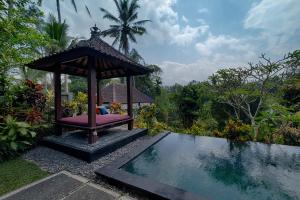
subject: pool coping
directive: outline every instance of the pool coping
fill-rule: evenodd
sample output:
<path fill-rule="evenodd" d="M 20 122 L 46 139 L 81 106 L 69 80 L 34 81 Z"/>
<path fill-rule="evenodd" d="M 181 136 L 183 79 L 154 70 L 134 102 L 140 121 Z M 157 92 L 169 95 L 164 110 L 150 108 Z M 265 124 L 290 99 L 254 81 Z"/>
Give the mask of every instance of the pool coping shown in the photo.
<path fill-rule="evenodd" d="M 204 200 L 204 199 L 195 194 L 176 187 L 171 186 L 148 178 L 132 174 L 124 170 L 120 169 L 121 167 L 141 154 L 147 149 L 158 142 L 172 132 L 164 132 L 155 136 L 147 141 L 144 145 L 140 146 L 133 151 L 129 153 L 123 157 L 115 161 L 110 164 L 98 169 L 95 171 L 96 175 L 101 177 L 105 179 L 109 182 L 113 184 L 121 187 L 125 186 L 143 194 L 153 199 L 191 200 Z"/>

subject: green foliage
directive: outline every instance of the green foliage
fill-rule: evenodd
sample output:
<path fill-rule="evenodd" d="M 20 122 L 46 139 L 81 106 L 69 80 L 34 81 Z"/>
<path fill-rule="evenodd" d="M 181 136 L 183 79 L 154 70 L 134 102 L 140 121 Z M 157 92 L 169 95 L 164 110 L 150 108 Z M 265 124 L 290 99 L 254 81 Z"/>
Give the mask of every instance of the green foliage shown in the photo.
<path fill-rule="evenodd" d="M 157 111 L 157 107 L 153 104 L 149 106 L 143 106 L 143 107 L 139 109 L 135 122 L 135 126 L 139 128 L 147 128 L 149 132 L 150 135 L 154 135 L 161 132 L 165 130 L 167 130 L 167 125 L 161 122 L 158 122 L 156 118 Z"/>
<path fill-rule="evenodd" d="M 215 130 L 217 130 L 218 126 L 218 122 L 212 118 L 207 118 L 209 119 L 204 119 L 202 120 L 200 119 L 194 122 L 192 126 L 189 129 L 185 130 L 185 134 L 186 133 L 194 135 L 207 136 L 212 136 Z"/>
<path fill-rule="evenodd" d="M 269 106 L 266 110 L 261 113 L 259 124 L 259 128 L 260 136 L 259 140 L 269 143 L 274 143 L 272 142 L 284 144 L 300 145 L 300 115 L 297 113 L 292 113 L 290 109 L 279 104 L 274 104 Z"/>
<path fill-rule="evenodd" d="M 198 86 L 197 84 L 192 82 L 186 86 L 183 87 L 180 93 L 175 96 L 178 109 L 178 114 L 180 117 L 182 121 L 183 127 L 187 128 L 191 127 L 194 121 L 198 119 L 199 115 L 199 110 L 200 108 L 198 100 L 200 96 L 199 92 L 198 91 Z"/>
<path fill-rule="evenodd" d="M 53 54 L 53 53 L 61 51 L 67 48 L 68 42 L 69 44 L 70 39 L 67 35 L 68 29 L 69 28 L 65 21 L 62 23 L 58 22 L 54 16 L 50 14 L 49 17 L 48 22 L 45 24 L 44 29 L 45 32 L 50 39 L 49 45 L 47 46 L 46 50 L 48 54 Z"/>
<path fill-rule="evenodd" d="M 241 141 L 247 141 L 252 139 L 251 134 L 251 126 L 243 123 L 240 121 L 236 121 L 229 119 L 224 129 L 223 133 L 225 137 L 232 140 Z"/>
<path fill-rule="evenodd" d="M 86 78 L 75 76 L 69 76 L 69 77 L 71 81 L 70 85 L 69 83 L 70 90 L 72 93 L 77 94 L 79 92 L 87 93 L 87 82 Z"/>
<path fill-rule="evenodd" d="M 115 23 L 114 25 L 110 25 L 109 29 L 105 30 L 101 33 L 104 37 L 108 36 L 114 39 L 112 46 L 119 42 L 119 50 L 124 52 L 126 56 L 129 55 L 129 51 L 130 49 L 129 45 L 129 41 L 136 43 L 136 35 L 142 35 L 146 33 L 146 30 L 144 26 L 150 20 L 135 21 L 138 17 L 138 11 L 137 11 L 140 6 L 138 5 L 138 1 L 134 0 L 115 0 L 115 5 L 117 9 L 118 15 L 117 17 L 112 14 L 104 8 L 99 8 L 104 14 L 103 19 L 107 19 Z"/>
<path fill-rule="evenodd" d="M 85 112 L 87 112 L 88 106 L 87 108 L 88 99 L 87 94 L 80 92 L 78 92 L 76 96 L 75 96 L 73 100 L 69 101 L 67 101 L 63 102 L 63 108 L 64 106 L 63 112 L 64 116 L 68 116 L 70 117 L 74 115 L 80 115 Z"/>
<path fill-rule="evenodd" d="M 27 63 L 41 54 L 40 50 L 43 46 L 47 44 L 47 40 L 45 36 L 39 31 L 39 27 L 41 22 L 42 13 L 36 5 L 35 1 L 30 0 L 14 1 L 5 0 L 1 2 L 0 9 L 0 28 L 1 32 L 0 37 L 0 72 L 1 76 L 6 76 L 9 69 L 13 67 L 22 67 L 26 63 Z"/>
<path fill-rule="evenodd" d="M 0 126 L 0 147 L 0 161 L 6 160 L 7 159 L 18 154 L 18 153 L 23 151 L 27 148 L 32 144 L 33 140 L 36 136 L 36 132 L 32 131 L 32 126 L 25 122 L 20 122 L 10 116 L 7 116 L 4 121 L 4 122 L 5 123 Z"/>
<path fill-rule="evenodd" d="M 160 76 L 162 72 L 162 70 L 156 65 L 148 65 L 147 67 L 153 70 L 153 72 L 152 73 L 147 75 L 139 76 L 134 77 L 135 85 L 136 88 L 147 95 L 153 98 L 155 98 L 160 95 L 161 90 L 161 86 L 162 82 Z"/>

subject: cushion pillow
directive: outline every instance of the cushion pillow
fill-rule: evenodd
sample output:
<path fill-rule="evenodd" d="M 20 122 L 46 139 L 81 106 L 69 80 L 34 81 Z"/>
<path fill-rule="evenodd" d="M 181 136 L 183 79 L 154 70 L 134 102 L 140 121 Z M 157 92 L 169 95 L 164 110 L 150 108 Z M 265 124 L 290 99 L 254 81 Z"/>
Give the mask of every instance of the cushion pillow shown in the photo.
<path fill-rule="evenodd" d="M 106 108 L 107 107 L 102 106 L 101 105 L 100 110 L 101 115 L 104 115 L 109 114 Z"/>

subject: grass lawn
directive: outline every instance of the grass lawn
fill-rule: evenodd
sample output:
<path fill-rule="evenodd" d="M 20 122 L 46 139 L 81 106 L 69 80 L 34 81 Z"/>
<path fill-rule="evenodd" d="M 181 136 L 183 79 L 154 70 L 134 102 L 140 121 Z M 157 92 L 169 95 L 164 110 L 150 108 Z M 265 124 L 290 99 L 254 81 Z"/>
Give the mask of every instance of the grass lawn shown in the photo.
<path fill-rule="evenodd" d="M 28 184 L 45 177 L 48 176 L 48 172 L 42 171 L 39 167 L 32 163 L 24 160 L 20 158 L 16 158 L 18 159 L 11 160 L 0 164 L 0 196 L 1 196 L 6 193 L 12 191 L 21 187 Z"/>

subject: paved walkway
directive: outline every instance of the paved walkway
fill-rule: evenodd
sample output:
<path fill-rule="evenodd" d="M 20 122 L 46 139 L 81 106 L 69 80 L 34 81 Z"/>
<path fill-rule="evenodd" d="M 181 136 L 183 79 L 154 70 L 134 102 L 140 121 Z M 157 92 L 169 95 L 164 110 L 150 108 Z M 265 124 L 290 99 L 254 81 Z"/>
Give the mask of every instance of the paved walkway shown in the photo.
<path fill-rule="evenodd" d="M 104 188 L 98 185 L 92 183 L 88 180 L 84 178 L 77 176 L 71 174 L 65 171 L 63 171 L 31 184 L 21 188 L 6 195 L 0 198 L 0 200 L 87 200 L 85 199 L 94 200 L 133 200 L 129 197 L 123 196 L 113 191 Z"/>

